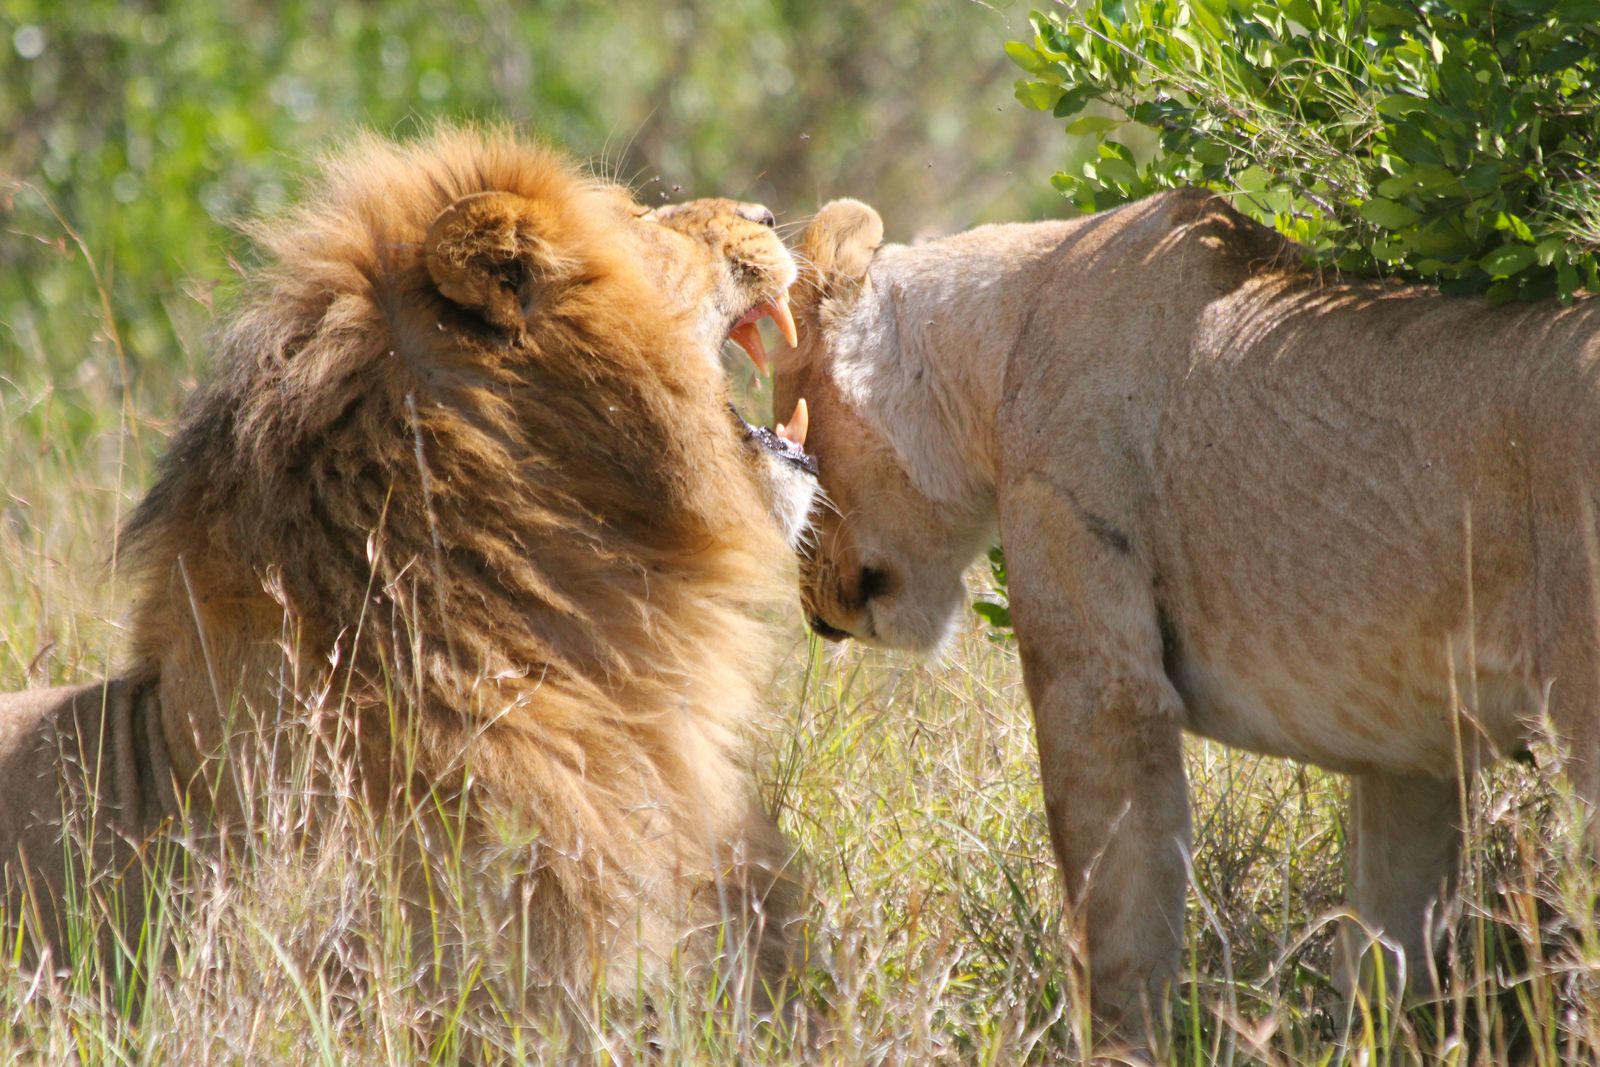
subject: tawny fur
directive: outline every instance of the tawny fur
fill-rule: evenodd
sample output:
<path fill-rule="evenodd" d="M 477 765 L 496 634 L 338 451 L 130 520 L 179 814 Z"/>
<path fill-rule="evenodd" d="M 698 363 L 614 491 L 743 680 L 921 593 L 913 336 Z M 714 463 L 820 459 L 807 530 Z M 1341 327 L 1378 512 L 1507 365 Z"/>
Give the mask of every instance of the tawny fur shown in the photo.
<path fill-rule="evenodd" d="M 1095 1007 L 1107 1021 L 1139 1016 L 1142 1000 L 1175 977 L 1182 934 L 1189 823 L 1179 739 L 1184 729 L 1262 752 L 1306 760 L 1355 775 L 1351 899 L 1365 920 L 1406 952 L 1413 986 L 1425 986 L 1460 847 L 1458 772 L 1521 749 L 1550 725 L 1568 752 L 1568 775 L 1589 806 L 1600 802 L 1600 529 L 1596 523 L 1600 429 L 1600 301 L 1491 308 L 1480 298 L 1448 298 L 1422 287 L 1324 279 L 1301 266 L 1301 250 L 1201 192 L 1180 191 L 1081 220 L 985 228 L 916 247 L 884 246 L 877 214 L 853 200 L 825 206 L 801 240 L 801 349 L 777 365 L 775 403 L 810 402 L 809 446 L 838 513 L 818 516 L 817 550 L 803 568 L 802 596 L 823 630 L 897 647 L 936 647 L 964 603 L 961 574 L 998 528 L 1007 554 L 1013 618 L 1038 732 L 1044 791 L 1056 854 L 1087 937 Z M 1352 983 L 1357 939 L 1345 939 L 1339 979 Z"/>
<path fill-rule="evenodd" d="M 678 949 L 691 964 L 709 958 L 718 923 L 763 896 L 769 931 L 758 951 L 766 979 L 782 970 L 786 848 L 753 793 L 745 731 L 772 663 L 767 611 L 781 600 L 786 546 L 763 501 L 759 465 L 734 431 L 714 353 L 730 320 L 731 286 L 787 283 L 794 271 L 779 242 L 724 201 L 709 201 L 692 226 L 656 223 L 620 189 L 582 177 L 561 156 L 501 132 L 445 130 L 406 146 L 366 136 L 327 162 L 302 206 L 253 228 L 264 259 L 221 339 L 216 377 L 192 399 L 155 484 L 123 532 L 121 568 L 134 589 L 128 681 L 158 728 L 177 788 L 218 824 L 241 818 L 262 782 L 236 770 L 284 727 L 334 716 L 367 802 L 400 815 L 430 804 L 470 803 L 469 846 L 531 836 L 520 867 L 528 908 L 513 919 L 535 952 L 530 982 L 565 986 L 582 1001 L 597 973 L 631 990 L 636 967 L 659 971 Z M 137 842 L 163 808 L 124 805 L 123 837 Z M 35 714 L 38 696 L 0 698 L 0 719 Z"/>

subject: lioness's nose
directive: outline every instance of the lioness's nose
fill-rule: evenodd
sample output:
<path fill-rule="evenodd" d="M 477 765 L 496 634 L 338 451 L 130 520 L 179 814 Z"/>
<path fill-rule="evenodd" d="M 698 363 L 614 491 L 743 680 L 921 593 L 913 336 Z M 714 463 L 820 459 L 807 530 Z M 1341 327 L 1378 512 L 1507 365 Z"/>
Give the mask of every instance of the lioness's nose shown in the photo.
<path fill-rule="evenodd" d="M 870 566 L 863 566 L 860 572 L 858 582 L 858 596 L 863 606 L 876 597 L 880 596 L 889 591 L 889 577 L 886 572 L 878 568 Z"/>

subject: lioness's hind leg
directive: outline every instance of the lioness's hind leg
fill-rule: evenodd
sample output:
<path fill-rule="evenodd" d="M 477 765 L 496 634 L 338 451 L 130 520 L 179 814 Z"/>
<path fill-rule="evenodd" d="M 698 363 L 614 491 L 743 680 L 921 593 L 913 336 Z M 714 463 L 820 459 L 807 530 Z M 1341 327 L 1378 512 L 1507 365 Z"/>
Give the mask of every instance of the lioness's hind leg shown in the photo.
<path fill-rule="evenodd" d="M 1350 901 L 1360 921 L 1343 923 L 1336 946 L 1335 980 L 1347 1003 L 1352 1003 L 1359 988 L 1371 995 L 1376 952 L 1384 951 L 1385 987 L 1391 993 L 1431 994 L 1439 989 L 1437 960 L 1448 930 L 1458 875 L 1461 840 L 1459 786 L 1453 779 L 1371 773 L 1353 776 L 1348 824 Z M 1373 944 L 1372 936 L 1380 936 L 1404 955 L 1400 957 Z"/>

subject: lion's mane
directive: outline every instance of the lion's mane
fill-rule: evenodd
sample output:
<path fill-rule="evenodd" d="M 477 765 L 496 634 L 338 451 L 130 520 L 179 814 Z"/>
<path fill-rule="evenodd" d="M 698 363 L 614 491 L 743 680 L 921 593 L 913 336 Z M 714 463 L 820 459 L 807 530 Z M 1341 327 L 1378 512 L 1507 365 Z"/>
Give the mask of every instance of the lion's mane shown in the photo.
<path fill-rule="evenodd" d="M 238 733 L 305 717 L 333 702 L 372 803 L 415 805 L 419 796 L 463 798 L 530 831 L 528 933 L 558 976 L 580 975 L 618 943 L 657 959 L 673 950 L 676 932 L 717 908 L 716 884 L 736 860 L 781 867 L 781 842 L 753 799 L 741 732 L 772 659 L 764 612 L 782 594 L 783 545 L 763 507 L 729 422 L 720 377 L 655 288 L 627 228 L 643 224 L 617 189 L 584 177 L 559 155 L 501 132 L 446 130 L 405 146 L 368 136 L 328 161 L 303 204 L 253 228 L 264 259 L 221 338 L 218 374 L 191 402 L 153 488 L 126 526 L 121 547 L 135 590 L 131 632 L 138 672 L 159 686 L 162 729 L 180 776 L 202 781 L 207 759 L 237 745 Z M 458 265 L 475 254 L 516 269 L 528 312 L 522 330 L 501 330 L 442 295 L 428 260 Z M 480 231 L 466 252 L 429 229 L 460 198 L 490 191 L 516 195 L 521 216 Z M 225 815 L 237 782 L 211 798 Z"/>

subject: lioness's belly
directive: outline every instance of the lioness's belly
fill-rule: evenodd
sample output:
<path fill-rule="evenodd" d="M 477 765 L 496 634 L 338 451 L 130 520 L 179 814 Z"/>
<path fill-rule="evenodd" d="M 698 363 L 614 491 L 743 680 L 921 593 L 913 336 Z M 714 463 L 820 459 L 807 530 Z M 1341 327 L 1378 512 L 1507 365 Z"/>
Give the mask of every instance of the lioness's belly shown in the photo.
<path fill-rule="evenodd" d="M 1197 734 L 1253 751 L 1310 762 L 1339 771 L 1450 774 L 1459 766 L 1474 766 L 1521 748 L 1528 736 L 1524 724 L 1538 711 L 1531 688 L 1516 672 L 1492 660 L 1476 662 L 1476 672 L 1453 683 L 1448 670 L 1438 672 L 1400 657 L 1397 663 L 1354 666 L 1334 657 L 1327 661 L 1287 658 L 1266 667 L 1257 661 L 1240 665 L 1186 655 L 1169 664 L 1172 680 L 1185 702 L 1188 729 Z"/>

